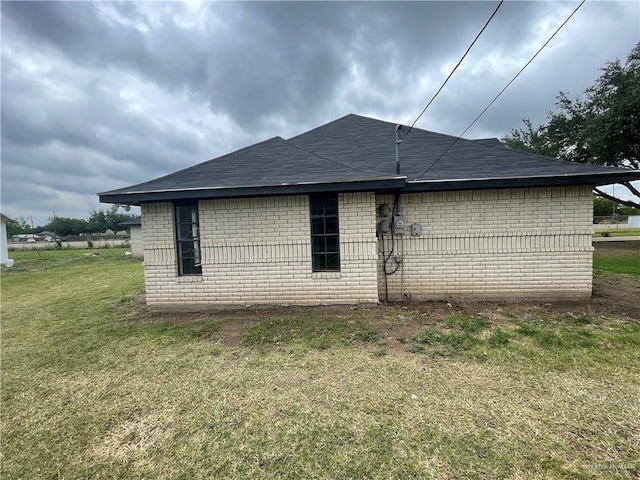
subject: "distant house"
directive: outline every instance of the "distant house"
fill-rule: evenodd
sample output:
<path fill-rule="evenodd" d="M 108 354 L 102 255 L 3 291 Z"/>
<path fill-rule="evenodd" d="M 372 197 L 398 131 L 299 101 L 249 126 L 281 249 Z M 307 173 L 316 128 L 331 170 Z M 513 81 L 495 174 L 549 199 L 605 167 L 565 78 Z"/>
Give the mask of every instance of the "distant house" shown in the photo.
<path fill-rule="evenodd" d="M 12 237 L 13 242 L 14 241 L 32 243 L 43 240 L 41 236 L 37 234 L 17 234 Z"/>
<path fill-rule="evenodd" d="M 6 225 L 11 219 L 0 212 L 0 265 L 8 267 L 12 267 L 14 262 L 8 255 L 8 242 Z"/>
<path fill-rule="evenodd" d="M 38 233 L 39 238 L 46 242 L 54 242 L 57 238 L 57 236 L 55 232 L 47 231 L 42 231 Z"/>
<path fill-rule="evenodd" d="M 142 229 L 141 224 L 142 222 L 140 217 L 137 217 L 118 224 L 121 227 L 129 228 L 131 252 L 133 256 L 143 258 L 144 254 L 142 236 Z"/>
<path fill-rule="evenodd" d="M 372 303 L 380 300 L 476 298 L 525 299 L 589 298 L 592 286 L 592 187 L 640 178 L 640 171 L 573 163 L 505 148 L 496 139 L 466 140 L 414 128 L 410 133 L 394 124 L 355 115 L 349 115 L 287 140 L 277 137 L 148 182 L 98 194 L 102 202 L 141 205 L 147 303 L 153 308 L 206 308 L 219 305 Z"/>

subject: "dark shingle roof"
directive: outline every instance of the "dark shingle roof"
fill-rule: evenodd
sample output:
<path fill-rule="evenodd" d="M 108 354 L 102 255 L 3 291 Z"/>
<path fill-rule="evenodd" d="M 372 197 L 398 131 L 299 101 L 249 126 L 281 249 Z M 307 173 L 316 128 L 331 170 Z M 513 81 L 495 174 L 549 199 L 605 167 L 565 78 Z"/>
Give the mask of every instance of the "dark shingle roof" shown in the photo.
<path fill-rule="evenodd" d="M 475 139 L 471 141 L 478 142 L 491 146 L 498 147 L 507 147 L 497 138 L 485 138 L 481 139 Z"/>
<path fill-rule="evenodd" d="M 395 174 L 395 124 L 351 114 L 287 140 L 277 137 L 148 182 L 99 194 L 102 202 L 131 203 L 189 198 L 214 198 L 240 196 L 309 193 L 325 191 L 392 190 L 415 191 L 562 185 L 598 185 L 640 178 L 638 171 L 574 163 L 506 148 L 496 139 L 467 140 L 414 128 L 400 145 L 401 175 Z"/>

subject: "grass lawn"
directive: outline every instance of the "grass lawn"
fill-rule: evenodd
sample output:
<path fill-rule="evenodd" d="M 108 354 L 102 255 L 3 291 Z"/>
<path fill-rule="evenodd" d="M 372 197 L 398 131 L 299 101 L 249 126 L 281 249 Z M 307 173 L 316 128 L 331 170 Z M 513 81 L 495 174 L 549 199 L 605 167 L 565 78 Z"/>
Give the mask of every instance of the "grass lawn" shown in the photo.
<path fill-rule="evenodd" d="M 539 304 L 477 303 L 450 306 L 442 302 L 384 306 L 376 309 L 342 307 L 250 309 L 239 311 L 177 315 L 149 313 L 136 299 L 143 293 L 142 265 L 119 249 L 12 252 L 16 267 L 2 271 L 2 478 L 110 478 L 638 478 L 640 470 L 640 321 L 633 306 L 623 311 L 603 297 L 585 303 Z M 639 287 L 638 259 L 629 254 L 623 263 L 610 260 L 617 252 L 595 252 L 596 281 L 622 281 Z M 614 273 L 631 264 L 630 276 Z"/>
<path fill-rule="evenodd" d="M 603 232 L 607 232 L 609 237 L 640 236 L 640 228 L 622 228 L 618 229 L 616 225 L 611 225 L 609 229 L 605 230 L 602 230 L 594 232 L 593 237 L 601 237 Z"/>
<path fill-rule="evenodd" d="M 596 244 L 593 260 L 594 275 L 624 274 L 636 277 L 640 277 L 640 242 L 605 242 Z M 640 291 L 637 299 L 640 301 Z"/>

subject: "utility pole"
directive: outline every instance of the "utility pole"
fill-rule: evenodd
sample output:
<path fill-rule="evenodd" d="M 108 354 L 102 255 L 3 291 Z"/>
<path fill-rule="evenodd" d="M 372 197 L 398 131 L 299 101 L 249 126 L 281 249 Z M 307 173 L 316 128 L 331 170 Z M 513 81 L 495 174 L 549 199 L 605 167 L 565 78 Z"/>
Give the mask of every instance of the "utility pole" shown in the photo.
<path fill-rule="evenodd" d="M 619 227 L 616 220 L 616 215 L 617 203 L 615 202 L 613 202 L 612 216 L 613 220 L 612 220 L 616 225 L 616 230 L 620 229 L 619 228 Z M 612 194 L 614 198 L 615 196 L 615 183 L 612 188 L 613 188 Z"/>
<path fill-rule="evenodd" d="M 399 137 L 399 133 L 402 127 L 402 125 L 398 124 L 395 129 L 396 139 L 395 143 L 396 163 L 396 174 L 400 176 L 400 167 L 399 150 L 399 146 L 402 141 Z"/>

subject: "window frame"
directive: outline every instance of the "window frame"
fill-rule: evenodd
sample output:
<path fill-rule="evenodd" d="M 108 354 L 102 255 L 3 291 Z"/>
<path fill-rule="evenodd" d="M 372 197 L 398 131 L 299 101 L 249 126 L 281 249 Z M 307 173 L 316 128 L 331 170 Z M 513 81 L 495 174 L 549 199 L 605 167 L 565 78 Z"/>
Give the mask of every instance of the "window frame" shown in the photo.
<path fill-rule="evenodd" d="M 202 263 L 200 226 L 198 201 L 195 202 L 174 203 L 174 222 L 176 249 L 177 268 L 178 276 L 202 276 Z M 190 209 L 189 210 L 190 221 L 183 221 L 179 211 L 186 208 Z M 191 238 L 181 238 L 181 234 L 184 230 L 184 226 L 190 225 L 191 234 Z M 193 262 L 189 267 L 188 271 L 186 271 L 184 262 L 190 260 Z"/>
<path fill-rule="evenodd" d="M 310 233 L 311 243 L 311 260 L 312 272 L 341 272 L 340 234 L 339 211 L 339 203 L 337 194 L 329 195 L 319 195 L 309 196 Z M 314 228 L 320 219 L 322 222 L 322 233 L 314 233 Z M 322 202 L 322 215 L 314 214 L 319 202 Z M 329 230 L 335 229 L 335 232 L 327 232 L 327 225 L 335 224 L 335 227 L 330 227 Z M 336 214 L 331 214 L 327 215 L 328 206 L 334 210 Z M 329 250 L 329 242 L 335 243 L 335 250 Z M 318 243 L 324 244 L 322 248 L 317 248 Z M 334 205 L 327 205 L 327 202 L 332 202 Z M 325 258 L 321 262 L 319 258 Z M 331 268 L 330 264 L 336 266 Z M 336 221 L 331 222 L 332 219 Z"/>

